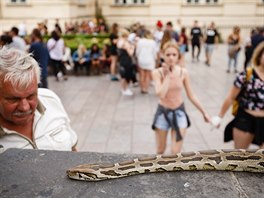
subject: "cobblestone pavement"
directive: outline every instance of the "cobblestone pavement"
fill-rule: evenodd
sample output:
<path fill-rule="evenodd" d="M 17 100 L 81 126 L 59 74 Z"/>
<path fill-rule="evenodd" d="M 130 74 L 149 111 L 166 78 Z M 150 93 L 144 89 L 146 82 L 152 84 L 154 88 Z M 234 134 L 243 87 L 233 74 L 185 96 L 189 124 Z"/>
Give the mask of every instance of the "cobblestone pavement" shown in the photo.
<path fill-rule="evenodd" d="M 153 117 L 157 106 L 158 100 L 154 92 L 154 87 L 151 86 L 149 94 L 142 95 L 138 87 L 132 87 L 134 94 L 132 97 L 121 95 L 119 82 L 111 82 L 109 75 L 105 74 L 100 76 L 69 76 L 68 81 L 64 81 L 56 82 L 54 77 L 50 76 L 48 80 L 50 89 L 54 91 L 59 95 L 72 122 L 72 127 L 77 133 L 79 137 L 79 141 L 77 147 L 79 151 L 111 152 L 118 153 L 149 154 L 155 153 L 155 135 L 151 128 Z M 229 73 L 226 73 L 227 65 L 227 45 L 220 45 L 214 50 L 212 65 L 209 67 L 204 64 L 204 48 L 202 51 L 199 62 L 192 62 L 190 52 L 186 56 L 186 66 L 190 74 L 192 86 L 194 91 L 207 111 L 212 115 L 216 115 L 235 77 L 233 70 Z M 183 151 L 188 151 L 225 148 L 233 148 L 233 143 L 223 143 L 223 130 L 228 121 L 232 119 L 231 112 L 227 113 L 220 128 L 212 131 L 210 124 L 205 123 L 199 111 L 186 99 L 185 105 L 191 120 L 191 126 L 187 131 L 183 147 Z M 243 51 L 239 54 L 238 69 L 243 69 L 244 53 Z M 168 135 L 168 146 L 166 152 L 170 153 L 170 135 Z M 186 98 L 185 92 L 184 97 Z"/>

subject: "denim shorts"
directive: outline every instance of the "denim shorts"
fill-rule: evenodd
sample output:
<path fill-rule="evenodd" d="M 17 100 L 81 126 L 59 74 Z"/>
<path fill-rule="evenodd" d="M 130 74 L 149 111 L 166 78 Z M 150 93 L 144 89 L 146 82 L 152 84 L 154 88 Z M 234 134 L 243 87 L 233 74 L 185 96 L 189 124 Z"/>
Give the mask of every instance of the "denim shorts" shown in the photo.
<path fill-rule="evenodd" d="M 168 114 L 168 118 L 170 123 L 169 124 L 165 117 L 164 114 L 160 114 L 157 119 L 155 125 L 155 127 L 161 130 L 167 131 L 171 128 L 171 124 L 173 121 L 173 112 L 169 112 Z M 182 110 L 175 110 L 177 122 L 180 129 L 189 127 L 188 126 L 188 123 L 186 115 Z"/>
<path fill-rule="evenodd" d="M 180 52 L 181 54 L 185 54 L 186 52 L 186 44 L 184 44 L 180 46 Z"/>

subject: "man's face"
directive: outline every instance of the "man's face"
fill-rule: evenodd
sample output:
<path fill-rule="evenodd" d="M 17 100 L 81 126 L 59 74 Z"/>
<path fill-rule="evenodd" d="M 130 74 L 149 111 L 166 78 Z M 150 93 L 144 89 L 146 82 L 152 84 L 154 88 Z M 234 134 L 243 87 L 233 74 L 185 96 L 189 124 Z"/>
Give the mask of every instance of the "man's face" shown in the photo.
<path fill-rule="evenodd" d="M 2 123 L 16 125 L 25 125 L 33 121 L 35 111 L 38 103 L 37 96 L 37 92 L 38 88 L 37 85 L 37 81 L 35 78 L 34 80 L 27 88 L 23 88 L 13 87 L 10 82 L 3 82 L 3 80 L 1 80 L 2 86 L 0 84 L 0 124 Z"/>

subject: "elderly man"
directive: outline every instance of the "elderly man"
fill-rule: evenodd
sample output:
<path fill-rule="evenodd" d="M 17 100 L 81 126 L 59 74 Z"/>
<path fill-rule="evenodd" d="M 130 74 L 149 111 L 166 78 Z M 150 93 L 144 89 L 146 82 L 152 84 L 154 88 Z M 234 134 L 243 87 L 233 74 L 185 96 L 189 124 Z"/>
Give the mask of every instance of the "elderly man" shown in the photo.
<path fill-rule="evenodd" d="M 40 81 L 40 69 L 38 64 L 34 58 L 22 51 L 11 48 L 9 49 L 4 47 L 0 51 L 0 146 L 5 149 L 12 148 L 37 149 L 62 150 L 74 150 L 77 143 L 77 136 L 70 126 L 70 121 L 66 113 L 60 100 L 56 94 L 47 89 L 38 88 L 38 84 Z"/>

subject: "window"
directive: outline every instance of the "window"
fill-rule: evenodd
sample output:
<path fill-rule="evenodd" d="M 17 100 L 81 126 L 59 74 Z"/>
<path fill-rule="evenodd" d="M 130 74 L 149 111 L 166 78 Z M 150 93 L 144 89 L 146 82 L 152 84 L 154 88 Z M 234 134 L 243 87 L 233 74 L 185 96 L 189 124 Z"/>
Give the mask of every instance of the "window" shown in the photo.
<path fill-rule="evenodd" d="M 26 0 L 10 0 L 10 3 L 26 3 Z"/>
<path fill-rule="evenodd" d="M 115 0 L 114 3 L 116 5 L 138 5 L 145 4 L 145 0 Z"/>
<path fill-rule="evenodd" d="M 126 4 L 127 3 L 126 0 L 115 0 L 115 4 Z"/>
<path fill-rule="evenodd" d="M 218 0 L 206 0 L 207 5 L 208 4 L 213 3 L 218 3 Z"/>
<path fill-rule="evenodd" d="M 218 1 L 220 0 L 185 0 L 185 3 L 191 5 L 199 5 L 214 4 L 220 4 L 218 3 L 222 0 Z"/>
<path fill-rule="evenodd" d="M 199 3 L 199 0 L 187 0 L 187 4 L 191 4 L 195 3 L 195 4 Z"/>

